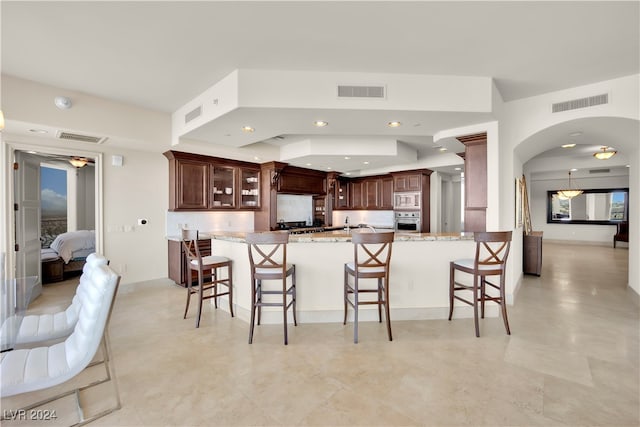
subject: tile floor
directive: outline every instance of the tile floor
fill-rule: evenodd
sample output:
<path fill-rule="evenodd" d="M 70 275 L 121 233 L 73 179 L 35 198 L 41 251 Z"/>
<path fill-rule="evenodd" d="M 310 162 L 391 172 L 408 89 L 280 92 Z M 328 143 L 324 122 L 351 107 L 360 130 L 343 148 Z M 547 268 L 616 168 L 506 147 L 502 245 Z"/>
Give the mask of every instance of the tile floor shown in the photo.
<path fill-rule="evenodd" d="M 281 325 L 257 326 L 253 345 L 247 345 L 248 325 L 220 310 L 205 309 L 200 329 L 195 330 L 193 318 L 181 320 L 185 291 L 166 279 L 121 286 L 111 324 L 111 341 L 123 408 L 95 422 L 93 426 L 226 425 L 288 425 L 581 426 L 640 426 L 639 355 L 639 305 L 637 295 L 627 288 L 628 249 L 545 243 L 542 277 L 526 276 L 509 314 L 512 336 L 506 335 L 500 318 L 485 319 L 481 324 L 481 338 L 475 338 L 472 319 L 393 322 L 394 342 L 387 342 L 384 324 L 361 323 L 360 344 L 352 344 L 352 327 L 339 324 L 304 324 L 290 328 L 289 346 L 283 346 Z M 65 307 L 74 290 L 74 279 L 60 284 L 48 285 L 31 310 L 37 312 Z M 2 400 L 3 411 L 38 397 L 36 392 Z M 71 410 L 62 405 L 57 423 L 73 422 Z M 82 396 L 88 402 L 108 399 L 96 396 Z M 29 425 L 21 422 L 2 422 L 3 425 Z M 35 425 L 56 425 L 35 421 Z"/>

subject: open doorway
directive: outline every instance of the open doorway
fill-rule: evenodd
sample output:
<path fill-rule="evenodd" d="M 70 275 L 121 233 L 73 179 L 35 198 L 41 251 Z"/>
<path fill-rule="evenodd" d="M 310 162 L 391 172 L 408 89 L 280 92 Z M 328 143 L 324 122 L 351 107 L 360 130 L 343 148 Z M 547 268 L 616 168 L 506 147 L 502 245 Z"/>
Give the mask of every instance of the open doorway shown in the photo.
<path fill-rule="evenodd" d="M 37 277 L 36 286 L 32 291 L 30 301 L 38 296 L 42 284 L 62 280 L 68 275 L 81 272 L 84 260 L 89 253 L 101 250 L 97 244 L 96 229 L 100 224 L 99 181 L 100 155 L 96 154 L 82 153 L 83 162 L 81 166 L 71 164 L 69 161 L 80 156 L 67 153 L 54 153 L 31 149 L 24 150 L 22 148 L 13 150 L 14 170 L 13 200 L 17 209 L 14 210 L 15 262 L 15 277 Z"/>

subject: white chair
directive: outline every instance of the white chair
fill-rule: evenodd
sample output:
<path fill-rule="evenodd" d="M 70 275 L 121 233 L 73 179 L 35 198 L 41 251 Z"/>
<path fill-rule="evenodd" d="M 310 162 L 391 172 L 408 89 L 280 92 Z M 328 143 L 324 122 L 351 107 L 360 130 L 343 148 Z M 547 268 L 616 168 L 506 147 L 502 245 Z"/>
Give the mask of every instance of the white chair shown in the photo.
<path fill-rule="evenodd" d="M 82 295 L 90 274 L 94 269 L 101 265 L 108 265 L 108 260 L 103 256 L 96 253 L 92 253 L 87 257 L 80 280 L 71 304 L 66 310 L 51 314 L 33 315 L 25 316 L 21 322 L 15 342 L 16 346 L 32 346 L 37 343 L 41 343 L 48 341 L 59 340 L 68 336 L 72 333 L 78 318 L 81 306 Z"/>
<path fill-rule="evenodd" d="M 18 410 L 27 411 L 69 395 L 75 394 L 79 414 L 83 414 L 79 396 L 80 391 L 113 379 L 116 401 L 116 405 L 89 418 L 81 420 L 79 425 L 87 423 L 114 411 L 120 409 L 121 405 L 113 368 L 110 362 L 107 328 L 120 279 L 107 265 L 100 265 L 90 273 L 83 293 L 78 321 L 73 332 L 65 341 L 50 346 L 15 350 L 2 353 L 0 364 L 0 396 L 6 397 L 52 387 L 70 380 L 91 364 L 99 346 L 103 346 L 103 360 L 93 364 L 103 363 L 106 370 L 106 378 L 83 387 L 68 391 Z"/>

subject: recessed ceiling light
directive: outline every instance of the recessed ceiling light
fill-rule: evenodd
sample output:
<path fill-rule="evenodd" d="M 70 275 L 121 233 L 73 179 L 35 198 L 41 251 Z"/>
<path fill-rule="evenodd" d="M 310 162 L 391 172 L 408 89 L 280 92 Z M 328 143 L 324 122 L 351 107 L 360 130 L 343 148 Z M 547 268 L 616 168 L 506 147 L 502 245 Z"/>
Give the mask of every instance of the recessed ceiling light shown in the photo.
<path fill-rule="evenodd" d="M 348 156 L 345 156 L 344 159 L 347 160 L 352 159 Z"/>
<path fill-rule="evenodd" d="M 369 163 L 369 161 L 364 161 L 363 164 L 368 165 Z"/>
<path fill-rule="evenodd" d="M 310 166 L 313 164 L 311 163 L 306 163 L 306 166 Z"/>
<path fill-rule="evenodd" d="M 320 120 L 314 122 L 314 126 L 319 127 L 324 127 L 328 125 L 328 122 Z"/>
<path fill-rule="evenodd" d="M 570 144 L 565 144 L 561 145 L 561 148 L 572 148 L 576 146 L 576 144 L 574 143 L 568 143 Z"/>
<path fill-rule="evenodd" d="M 456 171 L 460 171 L 463 169 L 460 167 L 455 167 L 454 170 Z"/>
<path fill-rule="evenodd" d="M 326 168 L 327 170 L 331 170 L 333 168 L 331 166 L 327 166 Z"/>
<path fill-rule="evenodd" d="M 630 168 L 630 165 L 628 164 L 625 166 L 628 168 Z"/>
<path fill-rule="evenodd" d="M 442 147 L 438 149 L 440 150 L 438 151 L 442 152 L 449 151 L 446 149 L 448 148 Z"/>
<path fill-rule="evenodd" d="M 387 123 L 388 126 L 393 128 L 401 126 L 401 122 L 397 121 L 392 121 Z"/>
<path fill-rule="evenodd" d="M 258 161 L 262 159 L 261 158 L 257 156 L 254 156 L 254 160 Z"/>
<path fill-rule="evenodd" d="M 254 132 L 255 129 L 253 127 L 249 126 L 244 126 L 243 128 L 242 126 L 242 131 L 248 133 Z"/>
<path fill-rule="evenodd" d="M 39 129 L 29 129 L 29 131 L 33 133 L 44 134 L 48 133 L 48 131 L 47 130 Z"/>
<path fill-rule="evenodd" d="M 570 169 L 570 171 L 574 172 L 578 170 L 577 168 L 574 168 Z"/>
<path fill-rule="evenodd" d="M 570 137 L 578 137 L 582 136 L 582 132 L 578 131 L 579 132 L 574 132 L 569 134 Z"/>
<path fill-rule="evenodd" d="M 346 172 L 345 175 L 349 176 L 350 174 L 351 176 L 351 172 Z"/>

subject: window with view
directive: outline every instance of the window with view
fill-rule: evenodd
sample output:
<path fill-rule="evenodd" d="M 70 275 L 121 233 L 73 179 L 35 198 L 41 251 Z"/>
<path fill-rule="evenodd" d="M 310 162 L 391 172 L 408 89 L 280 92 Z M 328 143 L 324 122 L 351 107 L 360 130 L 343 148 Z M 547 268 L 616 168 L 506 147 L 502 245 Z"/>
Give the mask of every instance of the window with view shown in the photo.
<path fill-rule="evenodd" d="M 41 166 L 41 239 L 43 248 L 48 248 L 53 241 L 58 235 L 67 231 L 67 170 Z"/>

